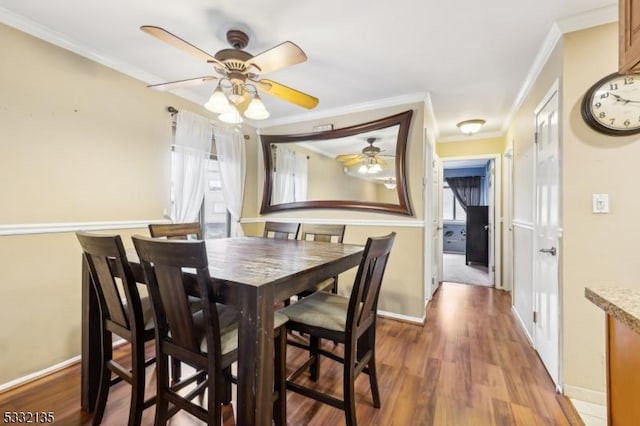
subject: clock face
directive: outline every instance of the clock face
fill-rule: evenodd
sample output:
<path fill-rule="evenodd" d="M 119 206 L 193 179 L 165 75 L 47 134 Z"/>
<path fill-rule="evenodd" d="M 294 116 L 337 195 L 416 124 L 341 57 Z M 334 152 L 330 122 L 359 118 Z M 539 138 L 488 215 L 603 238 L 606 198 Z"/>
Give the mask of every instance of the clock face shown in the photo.
<path fill-rule="evenodd" d="M 587 124 L 599 132 L 611 135 L 627 135 L 640 133 L 640 74 L 632 74 L 622 75 L 615 73 L 600 80 L 591 87 L 584 96 L 581 110 L 583 118 Z"/>

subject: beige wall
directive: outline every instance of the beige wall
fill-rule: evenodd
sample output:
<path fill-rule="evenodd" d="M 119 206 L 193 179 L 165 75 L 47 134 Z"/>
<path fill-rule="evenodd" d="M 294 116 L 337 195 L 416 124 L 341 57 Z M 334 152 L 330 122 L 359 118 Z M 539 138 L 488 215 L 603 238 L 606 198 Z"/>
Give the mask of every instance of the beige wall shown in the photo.
<path fill-rule="evenodd" d="M 562 273 L 564 322 L 563 333 L 565 382 L 576 387 L 602 391 L 605 387 L 604 350 L 604 313 L 584 298 L 584 286 L 599 286 L 640 287 L 637 277 L 637 231 L 634 225 L 640 210 L 640 201 L 636 195 L 640 174 L 637 164 L 640 153 L 640 137 L 610 137 L 591 130 L 580 117 L 580 105 L 584 94 L 593 83 L 617 69 L 618 31 L 615 23 L 565 35 L 562 104 L 562 159 L 563 169 L 562 224 L 564 229 L 563 246 L 563 269 Z M 591 213 L 591 197 L 592 193 L 609 193 L 611 214 L 601 215 Z"/>
<path fill-rule="evenodd" d="M 440 158 L 462 156 L 473 156 L 491 154 L 501 154 L 504 152 L 506 145 L 506 139 L 503 137 L 495 137 L 497 138 L 477 139 L 454 141 L 442 143 L 437 143 L 436 148 L 436 152 Z"/>
<path fill-rule="evenodd" d="M 380 225 L 373 226 L 348 224 L 344 242 L 363 244 L 368 236 L 379 235 L 394 231 L 398 234 L 387 271 L 379 302 L 379 309 L 386 311 L 415 318 L 423 318 L 425 303 L 424 284 L 424 228 L 415 226 L 415 219 L 423 220 L 424 203 L 422 181 L 424 174 L 423 134 L 424 130 L 424 103 L 411 104 L 352 114 L 301 123 L 280 126 L 261 130 L 261 134 L 282 134 L 307 133 L 312 131 L 312 127 L 319 124 L 332 123 L 336 129 L 373 120 L 402 112 L 410 109 L 414 110 L 409 133 L 407 152 L 407 168 L 410 197 L 415 214 L 412 218 L 404 216 L 348 210 L 296 210 L 288 212 L 260 216 L 258 212 L 262 197 L 262 189 L 257 194 L 256 210 L 252 211 L 248 210 L 249 204 L 245 202 L 244 220 L 254 220 L 285 219 L 303 222 L 307 220 L 342 220 L 349 221 L 368 220 L 379 221 Z M 264 172 L 262 152 L 257 155 L 257 188 L 263 188 Z M 244 223 L 243 228 L 248 235 L 261 235 L 263 227 L 262 223 Z M 353 278 L 353 271 L 340 278 L 340 288 L 343 293 L 350 289 Z M 385 226 L 384 222 L 390 220 L 396 223 L 406 221 L 408 226 Z M 249 179 L 246 184 L 251 186 Z"/>
<path fill-rule="evenodd" d="M 163 209 L 168 209 L 170 164 L 171 116 L 166 110 L 168 105 L 207 114 L 202 108 L 172 95 L 148 90 L 144 83 L 0 24 L 4 59 L 0 66 L 0 126 L 2 137 L 0 144 L 0 200 L 0 225 L 76 222 L 151 220 L 162 218 Z M 73 233 L 0 236 L 0 358 L 0 384 L 71 358 L 80 353 L 80 249 Z M 148 232 L 141 229 L 111 232 L 124 234 L 125 245 L 130 246 L 129 234 Z"/>

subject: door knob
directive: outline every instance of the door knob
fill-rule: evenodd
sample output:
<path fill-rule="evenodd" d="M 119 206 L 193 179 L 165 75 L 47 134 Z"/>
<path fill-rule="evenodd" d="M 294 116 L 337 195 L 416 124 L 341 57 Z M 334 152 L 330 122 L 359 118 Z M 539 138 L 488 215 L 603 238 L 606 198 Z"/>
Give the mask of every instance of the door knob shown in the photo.
<path fill-rule="evenodd" d="M 552 256 L 556 256 L 557 252 L 555 247 L 553 247 L 549 249 L 540 249 L 539 252 L 544 253 L 548 253 L 552 255 Z"/>
<path fill-rule="evenodd" d="M 487 225 L 485 225 L 484 228 L 485 231 L 488 231 L 489 230 L 489 226 Z"/>

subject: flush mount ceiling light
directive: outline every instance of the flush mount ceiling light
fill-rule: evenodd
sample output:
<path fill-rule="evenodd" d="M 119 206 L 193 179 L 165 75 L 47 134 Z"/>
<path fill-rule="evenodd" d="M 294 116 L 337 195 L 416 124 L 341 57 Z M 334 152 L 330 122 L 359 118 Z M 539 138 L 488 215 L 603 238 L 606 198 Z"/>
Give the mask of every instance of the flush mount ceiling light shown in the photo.
<path fill-rule="evenodd" d="M 472 120 L 467 120 L 457 123 L 457 127 L 459 128 L 461 132 L 468 135 L 472 135 L 479 131 L 481 127 L 485 124 L 485 120 L 479 119 L 470 119 Z"/>

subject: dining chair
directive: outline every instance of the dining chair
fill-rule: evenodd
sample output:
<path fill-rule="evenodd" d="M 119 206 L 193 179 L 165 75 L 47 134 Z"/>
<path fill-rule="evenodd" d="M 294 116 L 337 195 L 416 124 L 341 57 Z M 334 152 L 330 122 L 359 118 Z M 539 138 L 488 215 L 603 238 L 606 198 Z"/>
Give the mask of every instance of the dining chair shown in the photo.
<path fill-rule="evenodd" d="M 219 425 L 221 420 L 221 405 L 231 402 L 231 364 L 237 361 L 238 345 L 238 320 L 240 313 L 236 308 L 213 302 L 209 288 L 210 278 L 205 241 L 175 241 L 132 236 L 148 284 L 156 326 L 157 383 L 156 425 L 164 425 L 177 411 L 184 410 L 210 425 Z M 274 399 L 273 412 L 275 423 L 279 425 L 286 423 L 286 392 L 285 379 L 286 339 L 283 325 L 287 322 L 286 316 L 276 313 L 274 317 L 274 378 Z M 179 359 L 196 369 L 196 377 L 201 378 L 206 373 L 206 380 L 198 382 L 194 389 L 180 395 L 169 383 L 168 356 Z M 190 313 L 188 306 L 188 288 L 195 284 L 204 308 L 195 314 Z M 195 397 L 203 394 L 207 390 L 207 409 L 192 402 Z M 190 268 L 194 274 L 183 274 L 184 268 Z"/>
<path fill-rule="evenodd" d="M 203 239 L 203 234 L 200 223 L 194 222 L 192 223 L 183 223 L 161 224 L 149 224 L 149 230 L 151 237 L 155 238 L 164 237 L 168 239 L 181 239 L 183 240 L 188 239 L 188 236 L 193 235 L 196 239 L 201 240 Z"/>
<path fill-rule="evenodd" d="M 267 238 L 282 239 L 296 239 L 299 231 L 300 225 L 299 223 L 291 223 L 271 222 L 267 221 L 264 228 L 263 237 Z"/>
<path fill-rule="evenodd" d="M 128 262 L 120 236 L 116 235 L 97 235 L 77 231 L 76 235 L 82 248 L 84 259 L 89 270 L 98 299 L 101 315 L 101 371 L 97 399 L 91 424 L 97 425 L 101 423 L 107 401 L 110 388 L 123 380 L 132 385 L 128 424 L 131 426 L 140 424 L 143 410 L 155 403 L 155 397 L 144 401 L 145 385 L 145 368 L 155 362 L 155 357 L 145 361 L 145 342 L 154 340 L 154 324 L 151 304 L 148 297 L 141 297 Z M 113 334 L 131 343 L 131 371 L 112 359 Z M 121 281 L 121 287 L 117 285 L 116 276 Z M 112 372 L 117 376 L 112 379 Z"/>
<path fill-rule="evenodd" d="M 322 291 L 316 292 L 296 303 L 284 308 L 279 311 L 289 317 L 287 329 L 309 334 L 309 358 L 286 379 L 287 389 L 340 409 L 345 411 L 346 425 L 356 426 L 355 399 L 355 380 L 361 371 L 368 374 L 374 407 L 379 408 L 381 404 L 376 374 L 375 356 L 376 316 L 379 294 L 388 259 L 395 237 L 395 232 L 383 237 L 369 237 L 356 276 L 350 297 L 342 296 Z M 300 384 L 294 381 L 309 367 L 311 381 L 318 381 L 320 369 L 320 356 L 324 356 L 343 364 L 343 400 Z M 321 344 L 322 339 L 332 340 L 344 345 L 344 356 L 340 357 L 333 352 L 322 349 Z"/>
<path fill-rule="evenodd" d="M 200 223 L 196 222 L 190 223 L 153 224 L 149 224 L 148 226 L 151 237 L 156 238 L 165 238 L 171 240 L 185 240 L 189 239 L 189 236 L 193 236 L 198 240 L 203 240 L 203 234 Z M 174 383 L 179 381 L 181 377 L 181 366 L 179 360 L 172 358 L 171 373 Z"/>
<path fill-rule="evenodd" d="M 300 230 L 301 236 L 301 240 L 306 240 L 339 243 L 343 243 L 346 226 L 344 225 L 324 224 L 302 224 Z M 313 289 L 302 292 L 298 296 L 306 297 L 313 292 L 321 290 L 330 290 L 332 293 L 337 294 L 338 286 L 338 277 L 337 276 L 321 281 L 313 286 Z"/>
<path fill-rule="evenodd" d="M 320 224 L 302 224 L 300 228 L 301 240 L 341 243 L 343 242 L 346 225 Z M 338 277 L 336 276 L 311 285 L 310 289 L 301 292 L 297 294 L 298 300 L 311 294 L 316 291 L 325 290 L 330 290 L 332 293 L 337 294 Z M 287 307 L 290 303 L 290 299 L 285 299 L 283 304 Z"/>

